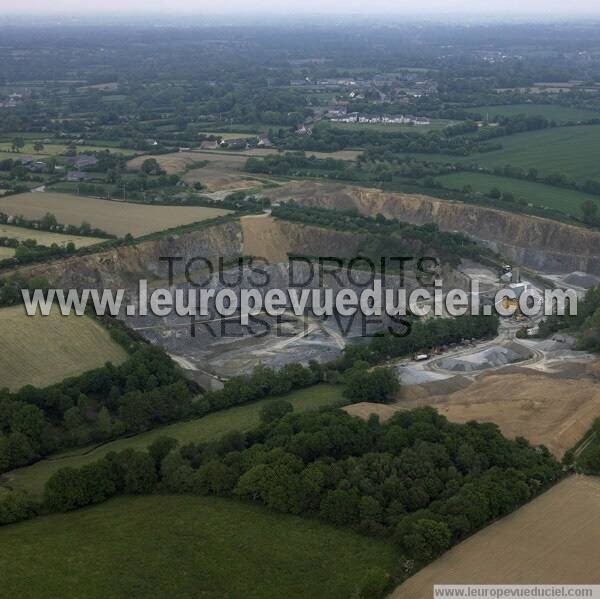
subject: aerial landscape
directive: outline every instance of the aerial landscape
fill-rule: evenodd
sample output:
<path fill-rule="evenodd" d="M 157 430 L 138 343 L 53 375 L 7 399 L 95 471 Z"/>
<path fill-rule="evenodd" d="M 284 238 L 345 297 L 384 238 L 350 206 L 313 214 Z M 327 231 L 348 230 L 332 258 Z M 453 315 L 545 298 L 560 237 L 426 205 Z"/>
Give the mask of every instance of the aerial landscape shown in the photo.
<path fill-rule="evenodd" d="M 238 1 L 208 10 L 189 0 L 171 6 L 90 2 L 34 0 L 29 6 L 0 7 L 0 592 L 2 598 L 232 598 L 423 599 L 435 597 L 600 597 L 600 11 L 589 1 L 515 3 L 427 0 L 421 8 L 402 2 L 306 4 L 260 2 L 252 13 Z"/>

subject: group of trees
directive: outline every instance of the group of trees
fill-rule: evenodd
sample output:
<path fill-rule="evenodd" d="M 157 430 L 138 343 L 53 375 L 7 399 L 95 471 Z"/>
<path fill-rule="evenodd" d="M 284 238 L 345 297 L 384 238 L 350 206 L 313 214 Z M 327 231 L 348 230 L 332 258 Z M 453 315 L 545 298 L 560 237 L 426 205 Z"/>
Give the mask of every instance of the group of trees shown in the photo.
<path fill-rule="evenodd" d="M 583 473 L 596 476 L 600 475 L 600 417 L 595 421 L 590 431 L 583 441 L 584 443 L 589 440 L 578 457 L 576 463 L 577 469 Z"/>
<path fill-rule="evenodd" d="M 313 156 L 307 157 L 304 152 L 286 152 L 282 154 L 267 155 L 263 158 L 249 157 L 245 165 L 245 170 L 252 173 L 261 173 L 275 175 L 295 175 L 316 170 L 321 171 L 346 171 L 349 162 L 332 158 L 320 159 Z"/>
<path fill-rule="evenodd" d="M 583 300 L 577 301 L 577 315 L 569 315 L 568 310 L 566 315 L 552 315 L 543 320 L 539 328 L 539 336 L 546 337 L 560 331 L 566 331 L 571 332 L 577 336 L 577 347 L 582 350 L 594 352 L 600 352 L 600 286 L 589 288 Z"/>
<path fill-rule="evenodd" d="M 128 451 L 110 455 L 100 461 L 79 469 L 66 468 L 54 474 L 46 485 L 45 502 L 50 509 L 65 511 L 104 500 L 115 493 L 146 493 L 158 490 L 174 493 L 226 496 L 256 501 L 275 511 L 314 516 L 341 526 L 349 526 L 364 534 L 389 536 L 397 542 L 405 557 L 425 564 L 472 532 L 517 508 L 560 477 L 560 466 L 545 448 L 533 448 L 523 439 L 508 441 L 494 424 L 452 424 L 430 408 L 398 413 L 383 425 L 375 416 L 365 422 L 336 409 L 296 414 L 283 404 L 271 413 L 263 413 L 261 426 L 247 433 L 233 432 L 218 441 L 192 444 L 176 449 L 174 440 L 159 439 L 145 452 Z"/>
<path fill-rule="evenodd" d="M 73 225 L 65 225 L 58 223 L 55 215 L 48 211 L 41 219 L 33 220 L 27 219 L 22 216 L 13 216 L 0 212 L 0 223 L 5 224 L 10 224 L 21 227 L 33 229 L 67 234 L 71 235 L 110 238 L 115 238 L 115 236 L 107 233 L 100 229 L 92 227 L 88 222 L 84 221 L 79 226 Z"/>
<path fill-rule="evenodd" d="M 31 295 L 37 288 L 45 292 L 49 287 L 49 282 L 42 277 L 33 277 L 28 279 L 18 273 L 0 278 L 0 307 L 4 307 L 16 305 L 23 302 L 22 290 L 28 289 Z"/>
<path fill-rule="evenodd" d="M 225 382 L 223 389 L 206 393 L 194 403 L 194 412 L 198 415 L 247 403 L 271 396 L 283 395 L 293 390 L 308 387 L 322 381 L 324 372 L 323 367 L 315 361 L 311 361 L 307 367 L 297 363 L 289 363 L 277 370 L 261 365 L 255 368 L 251 375 L 234 377 Z"/>
<path fill-rule="evenodd" d="M 386 132 L 379 130 L 357 129 L 353 130 L 338 128 L 332 125 L 321 125 L 314 128 L 311 136 L 302 136 L 296 135 L 292 132 L 282 140 L 278 140 L 279 145 L 286 150 L 318 151 L 329 152 L 352 148 L 376 149 L 380 152 L 389 152 L 393 154 L 408 153 L 447 154 L 457 156 L 466 156 L 473 153 L 487 152 L 502 148 L 501 144 L 488 141 L 479 135 L 473 136 L 456 135 L 453 130 L 430 131 L 426 133 L 394 131 Z"/>
<path fill-rule="evenodd" d="M 14 258 L 5 259 L 9 262 L 16 262 L 22 264 L 57 257 L 68 256 L 76 251 L 76 246 L 71 240 L 64 245 L 60 245 L 53 243 L 49 246 L 40 245 L 35 239 L 18 240 L 6 237 L 0 237 L 0 246 L 14 248 L 15 250 Z"/>
<path fill-rule="evenodd" d="M 332 367 L 342 372 L 354 367 L 357 362 L 373 365 L 395 358 L 429 350 L 433 348 L 454 343 L 459 343 L 467 339 L 479 339 L 491 337 L 497 334 L 499 322 L 498 316 L 494 314 L 489 316 L 469 314 L 454 318 L 436 318 L 425 320 L 407 319 L 409 327 L 404 335 L 388 332 L 376 334 L 367 344 L 354 344 L 346 347 L 341 357 L 330 363 Z"/>
<path fill-rule="evenodd" d="M 355 210 L 341 211 L 297 205 L 294 200 L 273 208 L 272 213 L 276 217 L 295 222 L 301 222 L 318 226 L 359 233 L 365 238 L 360 247 L 361 254 L 377 259 L 384 256 L 427 255 L 427 251 L 435 253 L 451 264 L 458 262 L 462 258 L 480 258 L 487 253 L 478 245 L 463 234 L 440 231 L 437 225 L 430 223 L 423 225 L 414 225 L 394 219 L 387 219 L 381 214 L 373 218 L 361 215 Z"/>
<path fill-rule="evenodd" d="M 0 473 L 30 463 L 60 448 L 113 438 L 128 433 L 139 432 L 164 423 L 185 418 L 192 414 L 192 390 L 176 366 L 162 350 L 139 342 L 134 342 L 118 328 L 114 332 L 114 337 L 126 345 L 131 354 L 128 360 L 118 367 L 108 363 L 103 367 L 43 389 L 28 385 L 16 392 L 0 391 Z"/>

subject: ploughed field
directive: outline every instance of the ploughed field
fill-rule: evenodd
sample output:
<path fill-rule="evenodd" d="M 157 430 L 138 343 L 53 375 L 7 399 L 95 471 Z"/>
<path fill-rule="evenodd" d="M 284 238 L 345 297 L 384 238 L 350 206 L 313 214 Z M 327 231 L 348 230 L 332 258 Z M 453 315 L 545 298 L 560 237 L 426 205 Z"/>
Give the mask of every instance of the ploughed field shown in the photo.
<path fill-rule="evenodd" d="M 191 223 L 214 218 L 227 214 L 228 211 L 215 208 L 192 206 L 163 206 L 136 204 L 84 197 L 61 193 L 43 193 L 35 192 L 14 195 L 0 198 L 0 211 L 13 216 L 21 215 L 30 220 L 41 219 L 47 213 L 52 213 L 60 224 L 79 226 L 85 221 L 93 227 L 114 235 L 123 236 L 129 233 L 135 237 Z"/>

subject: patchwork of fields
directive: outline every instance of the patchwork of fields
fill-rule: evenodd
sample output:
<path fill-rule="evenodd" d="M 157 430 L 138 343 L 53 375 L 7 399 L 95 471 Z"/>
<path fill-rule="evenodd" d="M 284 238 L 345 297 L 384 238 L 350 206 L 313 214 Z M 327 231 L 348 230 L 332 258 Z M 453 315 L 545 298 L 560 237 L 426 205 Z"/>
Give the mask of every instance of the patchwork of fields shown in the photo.
<path fill-rule="evenodd" d="M 192 167 L 197 163 L 208 161 L 208 165 L 199 169 L 209 172 L 210 168 L 225 170 L 229 172 L 243 169 L 248 157 L 262 157 L 279 153 L 276 149 L 260 148 L 230 152 L 223 150 L 201 150 L 178 152 L 153 156 L 146 155 L 138 156 L 128 161 L 127 166 L 128 170 L 138 170 L 146 159 L 153 157 L 168 174 L 181 173 Z M 355 161 L 362 151 L 352 150 L 342 150 L 333 152 L 306 152 L 306 156 L 314 156 L 318 158 L 331 158 L 342 160 Z"/>
<path fill-rule="evenodd" d="M 59 382 L 64 379 L 104 365 L 108 361 L 118 364 L 126 359 L 126 352 L 110 338 L 109 333 L 98 323 L 87 317 L 63 317 L 54 310 L 48 317 L 37 316 L 28 318 L 22 306 L 0 309 L 0 376 L 1 386 L 16 390 L 27 384 L 42 387 Z"/>
<path fill-rule="evenodd" d="M 191 206 L 161 206 L 137 204 L 105 200 L 58 193 L 25 193 L 0 198 L 0 210 L 10 215 L 21 215 L 29 219 L 40 219 L 48 212 L 54 215 L 59 223 L 78 226 L 85 222 L 110 234 L 124 236 L 130 232 L 134 237 L 182 225 L 214 218 L 227 214 L 228 211 L 214 208 Z"/>

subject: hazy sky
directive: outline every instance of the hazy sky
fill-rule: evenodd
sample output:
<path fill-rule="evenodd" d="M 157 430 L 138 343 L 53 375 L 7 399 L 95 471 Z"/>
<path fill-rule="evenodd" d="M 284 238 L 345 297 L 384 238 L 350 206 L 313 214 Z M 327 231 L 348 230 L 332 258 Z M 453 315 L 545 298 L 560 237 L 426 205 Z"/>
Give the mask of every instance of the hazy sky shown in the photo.
<path fill-rule="evenodd" d="M 0 0 L 0 18 L 3 12 L 12 14 L 21 13 L 34 14 L 47 13 L 78 14 L 94 12 L 103 13 L 143 13 L 252 14 L 269 12 L 291 16 L 309 13 L 348 14 L 392 14 L 397 15 L 468 14 L 508 14 L 537 16 L 541 18 L 553 15 L 572 16 L 595 14 L 600 15 L 600 0 L 409 0 L 249 0 L 222 0 L 218 2 L 203 0 L 31 0 L 21 3 Z"/>

